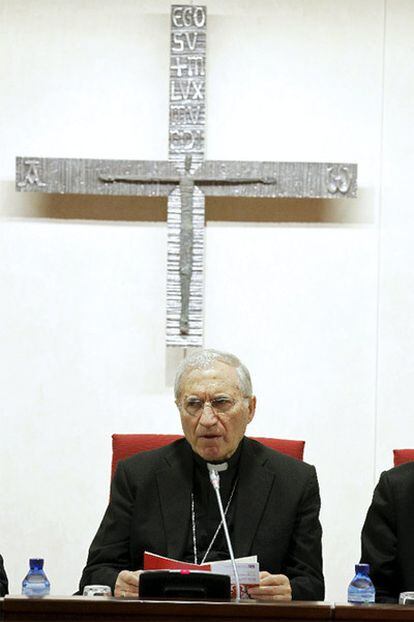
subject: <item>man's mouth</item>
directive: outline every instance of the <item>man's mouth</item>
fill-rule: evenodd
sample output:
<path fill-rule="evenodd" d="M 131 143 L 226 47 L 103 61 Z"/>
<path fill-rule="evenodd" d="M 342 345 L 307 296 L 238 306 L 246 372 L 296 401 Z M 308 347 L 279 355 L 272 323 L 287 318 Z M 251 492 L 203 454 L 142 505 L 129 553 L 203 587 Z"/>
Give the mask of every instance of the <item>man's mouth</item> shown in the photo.
<path fill-rule="evenodd" d="M 198 438 L 205 440 L 213 440 L 221 438 L 221 436 L 219 435 L 202 435 Z"/>

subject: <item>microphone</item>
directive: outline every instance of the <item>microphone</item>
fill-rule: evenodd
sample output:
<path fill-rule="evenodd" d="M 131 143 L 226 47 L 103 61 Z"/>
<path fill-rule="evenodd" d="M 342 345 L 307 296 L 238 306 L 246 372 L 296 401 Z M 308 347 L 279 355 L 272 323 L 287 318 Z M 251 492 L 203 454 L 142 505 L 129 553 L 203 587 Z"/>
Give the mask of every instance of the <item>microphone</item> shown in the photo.
<path fill-rule="evenodd" d="M 219 471 L 223 471 L 227 469 L 227 463 L 220 464 L 216 464 L 207 463 L 207 467 L 209 471 L 210 480 L 216 494 L 217 500 L 222 521 L 226 539 L 236 583 L 236 602 L 240 601 L 240 583 L 232 546 L 228 530 L 225 514 L 223 508 L 220 492 L 220 480 Z"/>

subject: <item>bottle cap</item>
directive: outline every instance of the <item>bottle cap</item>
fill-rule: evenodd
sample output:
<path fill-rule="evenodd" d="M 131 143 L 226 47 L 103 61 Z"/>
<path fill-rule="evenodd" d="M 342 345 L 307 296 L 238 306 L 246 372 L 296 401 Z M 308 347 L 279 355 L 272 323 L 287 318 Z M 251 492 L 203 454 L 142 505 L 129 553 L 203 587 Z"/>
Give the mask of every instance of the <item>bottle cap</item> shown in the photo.
<path fill-rule="evenodd" d="M 355 573 L 360 573 L 364 574 L 369 575 L 370 569 L 370 564 L 366 563 L 360 563 L 355 565 Z"/>
<path fill-rule="evenodd" d="M 44 559 L 40 558 L 31 558 L 29 559 L 30 569 L 35 570 L 41 570 L 43 569 Z"/>

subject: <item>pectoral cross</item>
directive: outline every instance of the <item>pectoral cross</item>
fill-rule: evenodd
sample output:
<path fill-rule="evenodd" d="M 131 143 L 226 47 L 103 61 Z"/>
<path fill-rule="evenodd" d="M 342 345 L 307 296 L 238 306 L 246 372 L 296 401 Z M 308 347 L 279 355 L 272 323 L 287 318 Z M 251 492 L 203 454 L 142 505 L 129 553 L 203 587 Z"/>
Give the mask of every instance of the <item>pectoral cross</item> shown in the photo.
<path fill-rule="evenodd" d="M 206 6 L 172 5 L 171 10 L 170 94 L 169 111 L 169 160 L 158 161 L 67 159 L 55 159 L 36 157 L 17 157 L 16 186 L 18 191 L 107 195 L 168 196 L 167 302 L 166 341 L 168 346 L 201 346 L 203 342 L 203 269 L 205 216 L 204 196 L 330 198 L 355 197 L 357 185 L 357 165 L 346 163 L 320 163 L 217 161 L 204 161 L 206 22 Z"/>

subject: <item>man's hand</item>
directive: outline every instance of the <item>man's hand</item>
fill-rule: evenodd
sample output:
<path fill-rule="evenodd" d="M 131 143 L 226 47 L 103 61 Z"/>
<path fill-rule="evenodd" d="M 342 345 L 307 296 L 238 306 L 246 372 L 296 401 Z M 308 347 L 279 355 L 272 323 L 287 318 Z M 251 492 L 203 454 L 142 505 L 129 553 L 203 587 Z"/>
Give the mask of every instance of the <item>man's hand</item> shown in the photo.
<path fill-rule="evenodd" d="M 142 570 L 132 571 L 124 570 L 119 573 L 115 584 L 114 595 L 116 597 L 126 598 L 131 597 L 137 597 L 139 592 L 138 588 L 139 584 L 139 576 L 142 572 Z"/>
<path fill-rule="evenodd" d="M 276 601 L 292 601 L 292 592 L 290 582 L 287 576 L 281 574 L 273 575 L 266 571 L 262 571 L 260 574 L 260 581 L 259 586 L 249 588 L 248 592 L 250 597 L 257 600 Z"/>

